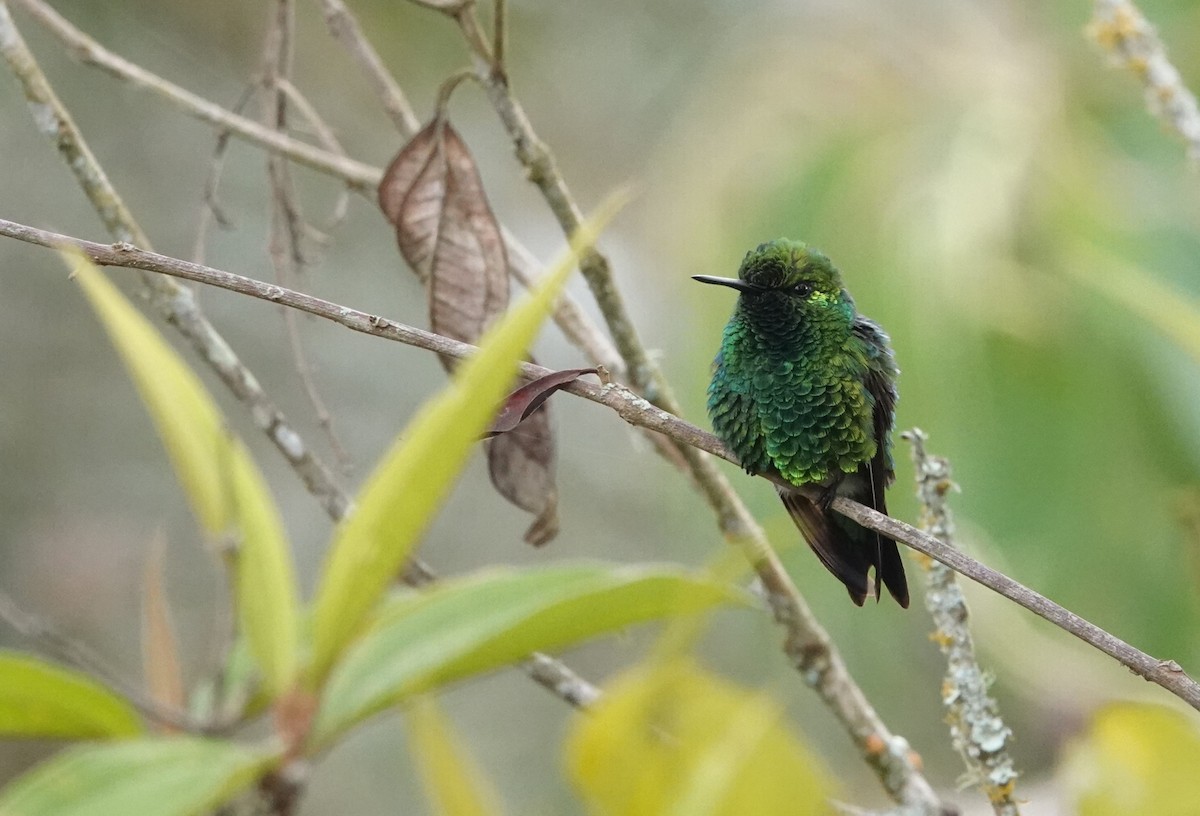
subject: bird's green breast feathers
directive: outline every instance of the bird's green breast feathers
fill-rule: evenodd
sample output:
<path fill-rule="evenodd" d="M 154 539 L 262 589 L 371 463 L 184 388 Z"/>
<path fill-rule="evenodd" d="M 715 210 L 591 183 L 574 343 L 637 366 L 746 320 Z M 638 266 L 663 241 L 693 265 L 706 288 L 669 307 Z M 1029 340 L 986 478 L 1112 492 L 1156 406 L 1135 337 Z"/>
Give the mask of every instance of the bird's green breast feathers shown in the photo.
<path fill-rule="evenodd" d="M 874 401 L 864 381 L 872 361 L 869 349 L 859 336 L 848 330 L 804 331 L 792 326 L 795 336 L 779 336 L 780 330 L 769 332 L 735 316 L 726 327 L 708 396 L 708 406 L 714 429 L 751 473 L 775 470 L 794 484 L 822 482 L 839 472 L 852 472 L 875 455 L 877 446 L 873 428 Z"/>

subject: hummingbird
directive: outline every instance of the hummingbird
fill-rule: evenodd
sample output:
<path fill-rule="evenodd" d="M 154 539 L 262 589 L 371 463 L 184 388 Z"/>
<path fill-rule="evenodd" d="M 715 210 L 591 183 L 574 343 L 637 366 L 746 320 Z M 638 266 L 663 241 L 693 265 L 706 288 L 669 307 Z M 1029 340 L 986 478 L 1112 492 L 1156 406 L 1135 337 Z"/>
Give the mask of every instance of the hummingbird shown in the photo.
<path fill-rule="evenodd" d="M 697 275 L 695 281 L 729 287 L 739 291 L 735 312 L 725 327 L 707 395 L 707 408 L 715 433 L 735 453 L 746 473 L 777 476 L 777 490 L 790 516 L 823 565 L 845 585 L 853 602 L 861 607 L 871 589 L 867 574 L 874 568 L 873 594 L 878 601 L 881 582 L 903 608 L 910 604 L 905 573 L 896 542 L 829 509 L 836 496 L 849 497 L 886 515 L 885 488 L 895 479 L 891 443 L 898 371 L 888 335 L 874 322 L 858 313 L 837 269 L 826 255 L 798 241 L 780 239 L 761 244 L 744 257 L 736 279 Z M 817 486 L 818 491 L 803 491 L 778 485 L 778 480 L 796 487 Z"/>

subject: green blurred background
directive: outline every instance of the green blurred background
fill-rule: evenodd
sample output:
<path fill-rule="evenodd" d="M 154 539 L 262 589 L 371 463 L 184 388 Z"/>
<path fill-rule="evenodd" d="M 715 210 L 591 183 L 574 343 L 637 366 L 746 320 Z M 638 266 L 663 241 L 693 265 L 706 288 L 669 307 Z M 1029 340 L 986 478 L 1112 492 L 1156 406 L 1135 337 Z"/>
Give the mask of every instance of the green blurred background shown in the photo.
<path fill-rule="evenodd" d="M 963 492 L 953 500 L 965 549 L 1152 654 L 1197 666 L 1200 485 L 1199 361 L 1097 287 L 1105 286 L 1162 312 L 1149 281 L 1173 287 L 1175 307 L 1200 299 L 1200 185 L 1180 146 L 1146 113 L 1134 78 L 1111 68 L 1084 35 L 1089 3 L 949 3 L 513 0 L 509 64 L 513 87 L 585 209 L 630 180 L 640 193 L 602 242 L 639 323 L 694 420 L 701 425 L 709 364 L 732 301 L 687 279 L 690 274 L 732 274 L 747 248 L 780 235 L 811 241 L 838 262 L 860 308 L 890 331 L 902 369 L 898 426 L 926 429 L 932 450 L 950 457 Z M 140 576 L 156 529 L 168 538 L 168 576 L 191 680 L 209 672 L 222 644 L 223 579 L 192 523 L 151 426 L 113 352 L 52 252 L 0 240 L 0 588 L 137 679 Z M 527 519 L 494 495 L 477 460 L 427 540 L 422 556 L 446 575 L 491 563 L 530 563 L 577 557 L 707 563 L 723 546 L 700 498 L 611 413 L 576 399 L 558 398 L 562 535 L 548 550 L 531 552 L 519 541 Z M 190 258 L 215 134 L 152 97 L 73 61 L 25 16 L 13 15 L 157 250 Z M 1064 747 L 1105 700 L 1169 697 L 1007 602 L 968 586 L 981 652 L 1016 740 L 1027 814 L 1070 812 L 1053 777 Z M 801 543 L 767 485 L 730 471 L 883 718 L 921 753 L 930 777 L 954 800 L 978 808 L 978 794 L 954 789 L 962 765 L 948 744 L 938 694 L 943 666 L 918 603 L 905 614 L 889 602 L 856 610 Z M 233 105 L 256 72 L 269 4 L 214 0 L 204 3 L 71 1 L 55 7 L 116 52 L 223 105 Z M 453 715 L 515 814 L 577 813 L 561 772 L 558 748 L 569 714 L 563 704 L 512 671 L 456 690 L 447 697 Z M 313 321 L 302 323 L 318 381 L 356 466 L 345 482 L 354 486 L 443 376 L 431 355 Z M 883 806 L 878 787 L 834 722 L 785 665 L 777 631 L 761 614 L 719 614 L 703 647 L 707 664 L 748 685 L 774 689 L 858 805 Z M 302 286 L 321 297 L 424 326 L 424 293 L 398 257 L 391 231 L 370 202 L 356 197 Z M 0 217 L 109 241 L 56 153 L 35 130 L 15 81 L 0 79 Z M 383 166 L 401 144 L 347 55 L 327 34 L 316 2 L 299 2 L 296 79 L 354 157 Z M 396 723 L 381 719 L 319 764 L 303 814 L 423 812 Z M 451 21 L 398 0 L 359 0 L 350 5 L 424 118 L 439 82 L 467 61 Z M 476 154 L 496 213 L 543 259 L 562 241 L 480 92 L 468 84 L 455 93 L 451 115 Z M 208 290 L 200 295 L 213 320 L 309 439 L 321 448 L 320 432 L 293 369 L 280 315 L 263 303 Z M 233 142 L 219 195 L 235 227 L 212 232 L 204 250 L 209 264 L 267 279 L 265 157 L 257 148 Z M 310 589 L 331 527 L 320 509 L 218 385 L 213 385 L 276 489 Z M 1145 1 L 1186 82 L 1200 87 L 1200 3 Z M 597 681 L 639 657 L 650 636 L 641 632 L 572 653 L 570 663 Z M 338 198 L 335 182 L 297 169 L 307 215 L 322 225 Z M 0 745 L 0 780 L 21 771 L 52 745 Z M 574 367 L 581 359 L 551 328 L 537 351 L 543 364 Z M 911 472 L 902 446 L 892 512 L 914 520 Z M 0 627 L 0 645 L 28 645 Z M 130 271 L 110 273 L 132 292 Z"/>

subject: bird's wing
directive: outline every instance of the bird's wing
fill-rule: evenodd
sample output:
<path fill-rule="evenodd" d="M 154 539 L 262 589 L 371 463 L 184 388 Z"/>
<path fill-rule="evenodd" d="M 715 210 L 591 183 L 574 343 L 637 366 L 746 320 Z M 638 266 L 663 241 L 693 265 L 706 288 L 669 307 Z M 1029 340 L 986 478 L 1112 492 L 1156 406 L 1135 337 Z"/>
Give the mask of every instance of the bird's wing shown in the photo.
<path fill-rule="evenodd" d="M 891 452 L 891 431 L 893 426 L 897 394 L 894 382 L 898 371 L 891 351 L 889 338 L 877 324 L 860 316 L 854 324 L 854 331 L 866 348 L 867 369 L 863 382 L 873 402 L 873 434 L 876 444 L 876 452 L 866 466 L 870 487 L 870 496 L 864 496 L 861 501 L 881 513 L 887 515 L 885 488 L 894 481 L 894 467 Z M 887 537 L 876 534 L 878 550 L 875 576 L 877 597 L 880 582 L 886 585 L 893 596 L 904 606 L 908 605 L 908 589 L 902 561 L 896 543 Z"/>

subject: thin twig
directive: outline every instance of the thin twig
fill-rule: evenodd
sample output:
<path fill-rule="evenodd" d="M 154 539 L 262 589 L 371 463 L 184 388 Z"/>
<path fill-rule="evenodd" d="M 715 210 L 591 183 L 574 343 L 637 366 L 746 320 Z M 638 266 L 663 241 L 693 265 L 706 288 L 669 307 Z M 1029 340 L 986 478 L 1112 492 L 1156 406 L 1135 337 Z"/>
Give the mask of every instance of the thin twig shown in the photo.
<path fill-rule="evenodd" d="M 331 152 L 344 156 L 348 155 L 332 130 L 305 95 L 287 77 L 275 77 L 275 84 L 309 125 L 320 142 Z M 338 227 L 347 217 L 349 205 L 349 189 L 343 189 L 339 193 L 331 214 L 325 225 L 319 231 L 310 225 L 306 225 L 310 236 L 321 245 L 329 243 L 330 239 L 329 233 Z"/>
<path fill-rule="evenodd" d="M 255 426 L 265 433 L 334 522 L 343 519 L 353 506 L 350 498 L 335 481 L 329 468 L 313 453 L 260 386 L 258 380 L 204 316 L 191 290 L 159 274 L 142 277 L 157 310 L 184 336 L 240 402 L 247 406 Z M 52 138 L 110 232 L 131 249 L 135 241 L 147 249 L 137 251 L 152 255 L 147 238 L 114 189 L 20 35 L 4 1 L 0 0 L 0 54 L 24 89 L 37 124 Z M 410 559 L 402 579 L 413 584 L 433 580 L 434 573 L 417 559 Z M 556 664 L 563 682 L 587 683 L 563 663 L 547 658 L 550 664 Z M 550 681 L 550 670 L 534 678 L 554 694 L 562 683 Z"/>
<path fill-rule="evenodd" d="M 344 46 L 363 72 L 399 133 L 406 138 L 411 137 L 420 127 L 420 123 L 403 91 L 385 67 L 379 55 L 364 35 L 356 19 L 341 0 L 320 0 L 325 21 L 333 37 Z"/>
<path fill-rule="evenodd" d="M 267 161 L 270 201 L 268 250 L 277 283 L 291 286 L 293 280 L 301 280 L 309 259 L 303 247 L 303 240 L 308 231 L 296 192 L 289 162 L 277 154 L 269 154 Z M 282 134 L 288 130 L 290 96 L 283 86 L 288 85 L 294 60 L 294 9 L 292 0 L 276 0 L 265 37 L 262 77 L 262 110 L 265 123 Z M 318 388 L 294 310 L 282 309 L 281 313 L 295 370 L 315 416 L 343 473 L 350 472 L 351 459 L 334 428 L 333 418 Z M 310 118 L 319 122 L 319 118 L 313 110 Z"/>
<path fill-rule="evenodd" d="M 1150 112 L 1185 142 L 1189 158 L 1200 161 L 1200 114 L 1194 94 L 1185 86 L 1178 71 L 1170 61 L 1165 49 L 1154 28 L 1135 5 L 1127 0 L 1095 0 L 1092 19 L 1087 30 L 1090 37 L 1118 64 L 1129 69 L 1143 85 L 1146 105 Z"/>
<path fill-rule="evenodd" d="M 1020 816 L 1015 793 L 1017 774 L 1008 747 L 1013 735 L 1001 717 L 998 704 L 988 691 L 989 679 L 977 662 L 968 607 L 953 571 L 931 558 L 921 558 L 927 581 L 925 604 L 935 623 L 934 639 L 947 659 L 947 673 L 941 688 L 953 744 L 967 765 L 966 783 L 981 787 L 998 816 Z M 900 434 L 910 442 L 921 509 L 920 527 L 923 531 L 935 536 L 948 547 L 954 547 L 954 522 L 946 501 L 946 495 L 958 488 L 951 479 L 950 464 L 945 458 L 927 455 L 925 448 L 926 434 L 915 428 Z"/>
<path fill-rule="evenodd" d="M 502 77 L 506 76 L 507 72 L 506 62 L 507 44 L 507 0 L 494 0 L 493 7 L 493 25 L 492 52 L 493 72 Z"/>
<path fill-rule="evenodd" d="M 231 229 L 233 225 L 232 219 L 225 213 L 218 197 L 218 192 L 230 141 L 230 132 L 222 129 L 217 135 L 204 186 L 203 199 L 200 209 L 191 260 L 197 263 L 204 263 L 206 259 L 206 249 L 209 227 L 212 222 L 225 229 Z M 253 96 L 253 87 L 246 87 L 233 109 L 235 113 L 240 112 Z"/>
<path fill-rule="evenodd" d="M 178 277 L 295 308 L 353 330 L 460 359 L 469 357 L 477 348 L 436 334 L 269 283 L 124 245 L 99 244 L 0 219 L 0 235 L 44 247 L 73 247 L 99 265 L 140 269 Z M 1153 658 L 1053 602 L 920 530 L 841 496 L 831 504 L 835 510 L 865 526 L 884 533 L 998 593 L 1107 654 L 1150 682 L 1156 683 L 1200 711 L 1200 686 L 1173 661 Z M 653 405 L 617 383 L 601 386 L 577 380 L 563 390 L 612 409 L 631 424 L 657 431 L 680 443 L 735 463 L 737 459 L 715 436 Z M 550 369 L 523 363 L 519 374 L 529 380 L 550 374 Z"/>

